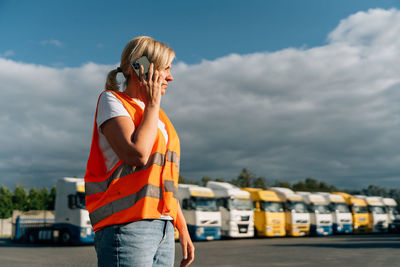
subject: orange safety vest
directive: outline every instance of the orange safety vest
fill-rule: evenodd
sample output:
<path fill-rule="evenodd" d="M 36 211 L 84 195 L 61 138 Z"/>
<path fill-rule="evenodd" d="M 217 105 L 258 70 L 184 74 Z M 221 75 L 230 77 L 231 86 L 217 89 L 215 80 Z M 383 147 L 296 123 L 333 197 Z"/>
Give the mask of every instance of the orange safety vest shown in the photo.
<path fill-rule="evenodd" d="M 157 129 L 157 136 L 148 161 L 146 165 L 141 167 L 129 166 L 120 160 L 111 170 L 107 171 L 104 157 L 99 145 L 99 135 L 95 118 L 91 148 L 85 175 L 85 195 L 86 205 L 94 231 L 99 230 L 105 226 L 126 223 L 143 219 L 158 219 L 163 215 L 171 216 L 176 224 L 178 204 L 177 194 L 179 171 L 180 147 L 179 139 L 173 126 L 164 112 L 160 109 L 159 118 L 165 125 L 168 136 L 168 143 L 166 144 L 161 132 Z M 143 111 L 134 100 L 124 93 L 111 91 L 121 102 L 130 115 L 137 130 L 142 119 Z M 97 117 L 97 107 L 95 117 Z"/>

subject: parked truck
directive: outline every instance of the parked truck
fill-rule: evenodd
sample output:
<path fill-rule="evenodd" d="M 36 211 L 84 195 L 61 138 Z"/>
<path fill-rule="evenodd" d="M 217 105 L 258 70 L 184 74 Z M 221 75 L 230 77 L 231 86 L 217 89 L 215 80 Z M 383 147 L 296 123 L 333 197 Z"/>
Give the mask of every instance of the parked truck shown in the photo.
<path fill-rule="evenodd" d="M 315 235 L 332 235 L 332 215 L 329 206 L 329 202 L 322 195 L 317 193 L 303 192 L 296 192 L 302 196 L 307 205 L 310 212 L 310 234 Z"/>
<path fill-rule="evenodd" d="M 390 232 L 399 233 L 400 231 L 400 216 L 397 203 L 393 198 L 383 198 L 383 203 L 385 204 L 387 212 L 388 212 L 389 224 L 389 230 Z"/>
<path fill-rule="evenodd" d="M 179 184 L 178 191 L 178 197 L 184 217 L 185 217 L 189 232 L 193 240 L 216 240 L 221 238 L 221 213 L 217 207 L 215 195 L 210 188 L 193 185 L 183 184 Z"/>
<path fill-rule="evenodd" d="M 58 179 L 56 187 L 55 212 L 55 220 L 41 219 L 30 219 L 19 216 L 16 220 L 15 227 L 13 231 L 13 240 L 32 243 L 40 242 L 70 244 L 78 244 L 93 243 L 94 239 L 94 233 L 89 218 L 89 214 L 85 207 L 85 197 L 84 182 L 83 178 L 66 178 Z"/>
<path fill-rule="evenodd" d="M 369 229 L 374 233 L 381 233 L 388 232 L 389 228 L 389 220 L 385 205 L 384 204 L 381 197 L 371 196 L 363 196 L 361 195 L 357 197 L 364 198 L 366 201 L 368 206 L 369 218 Z"/>
<path fill-rule="evenodd" d="M 285 227 L 286 227 L 285 220 L 284 203 L 275 191 L 269 190 L 263 190 L 255 188 L 242 188 L 250 193 L 253 202 L 254 210 L 254 222 L 255 234 L 258 236 L 266 236 L 270 237 L 279 236 L 285 236 L 286 232 Z"/>
<path fill-rule="evenodd" d="M 321 192 L 320 194 L 325 197 L 325 198 L 329 203 L 333 221 L 332 229 L 334 234 L 348 233 L 352 233 L 353 231 L 352 218 L 352 214 L 343 196 L 341 195 Z"/>
<path fill-rule="evenodd" d="M 310 214 L 304 201 L 302 197 L 294 192 L 290 189 L 281 187 L 272 187 L 268 189 L 276 192 L 279 197 L 284 203 L 286 234 L 292 236 L 304 236 L 309 234 L 310 228 Z"/>
<path fill-rule="evenodd" d="M 366 233 L 370 232 L 369 225 L 369 215 L 366 200 L 362 198 L 356 197 L 346 193 L 342 192 L 333 192 L 333 194 L 341 195 L 344 198 L 352 213 L 353 228 L 353 232 L 356 233 Z"/>
<path fill-rule="evenodd" d="M 240 237 L 250 237 L 254 236 L 254 223 L 253 208 L 249 193 L 231 184 L 224 182 L 219 182 L 209 181 L 206 186 L 212 189 L 217 200 L 217 205 L 221 214 L 222 223 L 221 228 L 221 235 L 227 237 L 239 238 Z"/>

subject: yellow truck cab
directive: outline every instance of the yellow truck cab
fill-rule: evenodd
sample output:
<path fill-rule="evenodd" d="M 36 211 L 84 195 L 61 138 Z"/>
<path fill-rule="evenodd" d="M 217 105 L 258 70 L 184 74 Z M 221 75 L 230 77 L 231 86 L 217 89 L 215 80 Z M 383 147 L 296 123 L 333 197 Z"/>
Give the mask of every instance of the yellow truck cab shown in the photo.
<path fill-rule="evenodd" d="M 310 230 L 310 214 L 304 201 L 302 196 L 298 195 L 290 189 L 281 187 L 271 187 L 270 190 L 276 192 L 279 197 L 284 204 L 286 232 L 287 235 L 294 236 L 304 236 L 309 234 Z"/>
<path fill-rule="evenodd" d="M 367 233 L 373 230 L 369 228 L 370 221 L 369 216 L 367 204 L 365 199 L 358 197 L 353 196 L 349 194 L 342 192 L 333 192 L 333 194 L 342 195 L 350 209 L 352 213 L 353 223 L 353 232 L 356 233 Z"/>
<path fill-rule="evenodd" d="M 285 225 L 285 216 L 283 206 L 283 202 L 275 192 L 270 190 L 263 190 L 256 188 L 241 188 L 250 193 L 251 198 L 253 202 L 254 210 L 254 221 L 255 235 L 260 236 L 266 236 L 270 237 L 279 236 L 286 236 Z"/>

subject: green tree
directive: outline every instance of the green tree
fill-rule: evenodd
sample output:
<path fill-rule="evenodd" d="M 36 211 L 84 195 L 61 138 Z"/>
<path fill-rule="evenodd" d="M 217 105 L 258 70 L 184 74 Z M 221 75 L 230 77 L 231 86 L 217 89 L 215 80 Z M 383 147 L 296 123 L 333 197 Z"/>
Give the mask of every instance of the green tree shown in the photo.
<path fill-rule="evenodd" d="M 50 193 L 47 188 L 48 187 L 43 187 L 42 189 L 38 189 L 32 188 L 29 191 L 28 200 L 29 206 L 29 210 L 45 210 L 49 209 L 50 203 L 50 201 L 52 201 Z"/>
<path fill-rule="evenodd" d="M 362 194 L 369 196 L 375 196 L 388 197 L 389 195 L 386 188 L 381 187 L 379 186 L 373 185 L 369 185 L 368 188 L 362 190 Z"/>
<path fill-rule="evenodd" d="M 277 179 L 276 178 L 274 185 L 272 186 L 277 187 L 282 187 L 291 189 L 292 187 L 290 183 L 291 182 L 284 181 L 280 181 Z"/>
<path fill-rule="evenodd" d="M 29 207 L 28 196 L 26 189 L 22 186 L 21 185 L 17 185 L 13 193 L 12 200 L 13 204 L 13 208 L 14 210 L 27 211 Z"/>
<path fill-rule="evenodd" d="M 307 190 L 307 191 L 312 192 L 318 192 L 319 188 L 319 184 L 318 183 L 315 179 L 311 178 L 307 178 L 305 179 L 305 183 Z"/>
<path fill-rule="evenodd" d="M 336 187 L 328 185 L 327 183 L 322 181 L 322 182 L 319 183 L 319 187 L 318 191 L 323 192 L 329 192 L 338 191 L 335 189 L 337 189 Z"/>
<path fill-rule="evenodd" d="M 42 197 L 40 195 L 40 191 L 34 188 L 32 188 L 29 190 L 28 201 L 28 210 L 41 210 L 43 205 L 42 201 Z"/>
<path fill-rule="evenodd" d="M 212 181 L 212 178 L 211 178 L 207 176 L 203 176 L 201 180 L 201 184 L 202 186 L 206 186 L 207 182 Z"/>
<path fill-rule="evenodd" d="M 253 187 L 256 188 L 267 189 L 268 186 L 266 181 L 264 177 L 259 177 L 255 179 L 253 183 Z"/>
<path fill-rule="evenodd" d="M 50 191 L 50 193 L 47 200 L 47 208 L 45 209 L 50 210 L 55 210 L 55 204 L 56 190 L 56 186 L 53 186 Z"/>
<path fill-rule="evenodd" d="M 180 173 L 179 178 L 179 184 L 197 184 L 198 186 L 198 183 L 192 179 L 190 179 L 190 180 L 186 178 L 182 175 Z"/>
<path fill-rule="evenodd" d="M 239 187 L 250 187 L 252 186 L 252 182 L 254 178 L 254 176 L 247 168 L 243 168 L 238 177 L 237 178 L 232 180 L 231 183 Z"/>
<path fill-rule="evenodd" d="M 307 187 L 305 183 L 303 181 L 299 181 L 299 182 L 293 184 L 292 189 L 295 191 L 307 191 Z"/>
<path fill-rule="evenodd" d="M 12 200 L 12 194 L 10 190 L 3 186 L 1 186 L 0 189 L 0 219 L 3 219 L 8 218 L 12 216 L 13 205 Z"/>

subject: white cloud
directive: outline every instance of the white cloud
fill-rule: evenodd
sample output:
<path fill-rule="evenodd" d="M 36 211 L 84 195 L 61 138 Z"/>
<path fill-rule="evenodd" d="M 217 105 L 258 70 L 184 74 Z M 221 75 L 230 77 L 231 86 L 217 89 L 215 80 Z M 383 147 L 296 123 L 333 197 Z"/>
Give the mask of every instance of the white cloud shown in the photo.
<path fill-rule="evenodd" d="M 163 100 L 163 106 L 180 134 L 182 148 L 182 174 L 192 179 L 204 176 L 234 178 L 243 167 L 268 178 L 294 181 L 310 177 L 326 181 L 337 186 L 358 188 L 371 184 L 391 186 L 397 185 L 400 178 L 400 150 L 398 146 L 400 133 L 400 91 L 399 61 L 400 31 L 400 12 L 396 10 L 377 10 L 357 13 L 341 21 L 338 27 L 329 35 L 327 45 L 306 49 L 287 49 L 271 53 L 258 53 L 246 55 L 231 55 L 194 65 L 177 63 L 173 70 L 175 81 L 171 83 Z M 9 185 L 22 180 L 28 185 L 47 184 L 61 176 L 83 175 L 89 150 L 96 99 L 104 84 L 106 73 L 114 67 L 90 63 L 78 68 L 59 69 L 16 62 L 0 58 L 1 103 L 0 122 L 2 126 L 0 161 L 1 183 Z"/>
<path fill-rule="evenodd" d="M 44 40 L 40 42 L 41 45 L 45 46 L 52 45 L 50 46 L 63 47 L 64 45 L 64 44 L 58 40 L 52 39 L 48 40 Z"/>

